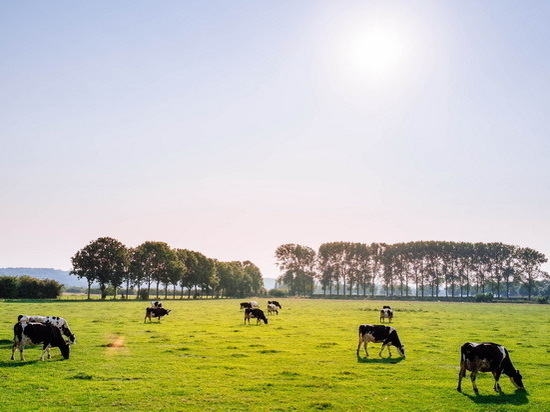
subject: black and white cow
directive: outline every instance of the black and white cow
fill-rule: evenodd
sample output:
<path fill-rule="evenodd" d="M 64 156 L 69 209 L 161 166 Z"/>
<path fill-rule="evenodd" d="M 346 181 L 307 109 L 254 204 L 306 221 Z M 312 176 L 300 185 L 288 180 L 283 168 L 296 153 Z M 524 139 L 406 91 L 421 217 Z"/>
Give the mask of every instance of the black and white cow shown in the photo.
<path fill-rule="evenodd" d="M 384 306 L 384 307 L 380 312 L 380 321 L 381 323 L 384 322 L 384 319 L 388 319 L 390 323 L 391 322 L 393 318 L 393 311 L 390 307 Z"/>
<path fill-rule="evenodd" d="M 244 322 L 246 324 L 248 320 L 248 324 L 250 324 L 250 319 L 254 317 L 257 321 L 256 325 L 257 325 L 262 321 L 266 324 L 268 324 L 268 320 L 262 310 L 257 308 L 247 308 L 245 309 Z"/>
<path fill-rule="evenodd" d="M 47 359 L 51 358 L 50 347 L 59 347 L 63 358 L 68 359 L 70 351 L 69 346 L 63 337 L 59 328 L 50 323 L 33 323 L 19 322 L 14 325 L 14 340 L 11 359 L 14 360 L 15 351 L 18 349 L 20 353 L 20 359 L 24 362 L 24 347 L 27 345 L 43 345 L 41 360 L 44 360 L 44 356 L 47 351 Z"/>
<path fill-rule="evenodd" d="M 391 353 L 390 346 L 395 346 L 400 356 L 405 357 L 405 348 L 401 343 L 396 330 L 392 327 L 384 325 L 379 325 L 363 324 L 359 326 L 359 341 L 357 349 L 357 357 L 359 355 L 361 344 L 364 344 L 364 348 L 367 356 L 369 356 L 367 346 L 369 342 L 378 343 L 382 342 L 383 344 L 379 353 L 380 358 L 383 350 L 386 346 L 391 357 Z"/>
<path fill-rule="evenodd" d="M 151 307 L 156 308 L 160 308 L 162 307 L 162 303 L 159 301 L 155 301 L 151 303 Z"/>
<path fill-rule="evenodd" d="M 240 303 L 240 309 L 253 308 L 258 308 L 259 306 L 257 301 L 251 301 L 247 302 L 244 302 Z"/>
<path fill-rule="evenodd" d="M 271 315 L 272 313 L 276 313 L 278 316 L 278 308 L 275 304 L 271 303 L 268 303 L 267 306 L 268 314 Z"/>
<path fill-rule="evenodd" d="M 144 320 L 144 324 L 148 318 L 151 323 L 152 319 L 150 318 L 158 318 L 158 322 L 160 323 L 161 316 L 162 317 L 168 315 L 171 311 L 172 310 L 168 310 L 161 307 L 148 307 L 147 309 L 146 307 L 146 312 Z"/>
<path fill-rule="evenodd" d="M 23 323 L 36 323 L 51 324 L 57 327 L 61 330 L 62 334 L 68 338 L 70 344 L 76 344 L 76 337 L 71 331 L 69 327 L 68 323 L 65 318 L 54 316 L 46 316 L 30 315 L 32 316 L 24 315 L 18 315 L 18 322 Z"/>
<path fill-rule="evenodd" d="M 515 369 L 512 363 L 508 352 L 504 346 L 489 342 L 479 343 L 474 343 L 468 342 L 461 346 L 461 356 L 457 390 L 461 392 L 461 383 L 462 379 L 466 374 L 466 370 L 471 372 L 470 376 L 475 394 L 479 392 L 475 381 L 478 372 L 492 372 L 495 380 L 494 390 L 500 393 L 501 389 L 498 382 L 502 373 L 508 375 L 514 386 L 518 389 L 524 389 L 521 372 Z"/>
<path fill-rule="evenodd" d="M 269 304 L 267 305 L 272 304 L 279 308 L 280 309 L 282 309 L 282 307 L 278 301 L 268 301 L 267 303 Z"/>

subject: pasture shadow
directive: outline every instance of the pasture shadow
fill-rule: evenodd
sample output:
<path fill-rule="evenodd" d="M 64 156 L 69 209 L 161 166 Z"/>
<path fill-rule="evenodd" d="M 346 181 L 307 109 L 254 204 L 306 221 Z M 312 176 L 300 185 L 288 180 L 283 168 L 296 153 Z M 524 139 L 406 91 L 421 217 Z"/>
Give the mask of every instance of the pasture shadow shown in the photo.
<path fill-rule="evenodd" d="M 360 363 L 381 364 L 396 364 L 401 362 L 406 358 L 402 357 L 394 358 L 389 357 L 383 358 L 376 358 L 362 357 L 358 355 L 357 356 L 357 362 Z"/>
<path fill-rule="evenodd" d="M 35 359 L 37 360 L 22 361 L 18 360 L 0 361 L 0 368 L 9 368 L 18 367 L 35 364 L 36 362 L 37 364 L 41 360 Z"/>
<path fill-rule="evenodd" d="M 13 346 L 13 340 L 3 339 L 1 339 L 0 342 L 0 348 L 7 349 L 9 348 L 10 350 Z"/>
<path fill-rule="evenodd" d="M 483 395 L 474 395 L 461 393 L 475 403 L 482 405 L 497 404 L 520 405 L 524 405 L 529 403 L 528 392 L 524 390 L 516 390 L 515 393 L 509 394 L 502 393 L 498 393 Z"/>

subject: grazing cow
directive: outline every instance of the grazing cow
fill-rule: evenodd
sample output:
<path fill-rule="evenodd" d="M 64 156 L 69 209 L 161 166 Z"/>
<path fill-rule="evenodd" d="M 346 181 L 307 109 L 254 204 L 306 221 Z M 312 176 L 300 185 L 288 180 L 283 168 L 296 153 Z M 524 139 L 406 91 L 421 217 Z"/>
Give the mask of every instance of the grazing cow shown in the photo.
<path fill-rule="evenodd" d="M 43 345 L 41 360 L 44 360 L 44 356 L 47 351 L 47 359 L 51 358 L 50 347 L 59 347 L 62 355 L 64 359 L 68 359 L 70 351 L 69 346 L 63 337 L 59 328 L 50 323 L 33 323 L 19 322 L 14 325 L 14 339 L 11 360 L 14 360 L 15 351 L 19 348 L 20 358 L 24 362 L 24 349 L 25 345 Z"/>
<path fill-rule="evenodd" d="M 150 318 L 158 318 L 158 322 L 160 323 L 160 318 L 166 315 L 168 315 L 172 311 L 159 307 L 148 307 L 147 309 L 146 307 L 146 312 L 144 320 L 144 324 L 148 318 L 151 323 L 152 319 Z"/>
<path fill-rule="evenodd" d="M 380 321 L 381 323 L 384 322 L 384 319 L 388 319 L 390 323 L 391 322 L 393 317 L 393 310 L 390 308 L 385 306 L 380 312 Z"/>
<path fill-rule="evenodd" d="M 76 338 L 69 328 L 68 322 L 64 318 L 55 316 L 38 316 L 18 315 L 18 322 L 23 323 L 36 323 L 51 324 L 57 327 L 61 330 L 62 334 L 66 336 L 69 340 L 69 344 L 76 344 Z"/>
<path fill-rule="evenodd" d="M 267 307 L 268 313 L 269 314 L 276 313 L 278 316 L 278 309 L 276 305 L 272 303 L 268 303 Z"/>
<path fill-rule="evenodd" d="M 268 320 L 262 310 L 257 308 L 246 308 L 245 310 L 244 321 L 245 325 L 248 319 L 248 324 L 250 324 L 250 319 L 254 317 L 257 321 L 256 325 L 258 325 L 262 320 L 266 324 L 268 324 Z"/>
<path fill-rule="evenodd" d="M 278 301 L 270 301 L 266 302 L 269 304 L 273 304 L 274 305 L 280 309 L 282 309 L 282 307 Z"/>
<path fill-rule="evenodd" d="M 253 308 L 258 308 L 259 306 L 257 301 L 251 301 L 247 302 L 244 302 L 240 303 L 240 309 Z"/>
<path fill-rule="evenodd" d="M 515 369 L 510 359 L 508 351 L 501 345 L 487 342 L 483 343 L 474 343 L 468 342 L 461 346 L 461 354 L 460 367 L 457 390 L 461 392 L 461 380 L 466 374 L 466 370 L 471 372 L 470 376 L 475 394 L 479 393 L 475 380 L 478 372 L 492 372 L 495 380 L 494 390 L 501 393 L 501 389 L 498 381 L 502 373 L 508 375 L 514 386 L 519 389 L 524 389 L 521 372 Z"/>
<path fill-rule="evenodd" d="M 367 346 L 368 342 L 378 343 L 383 342 L 379 355 L 381 358 L 383 349 L 387 346 L 390 357 L 391 353 L 390 346 L 395 346 L 400 356 L 405 357 L 405 348 L 401 343 L 396 330 L 392 327 L 384 325 L 377 325 L 363 324 L 359 326 L 359 341 L 357 349 L 357 357 L 359 354 L 361 344 L 364 344 L 364 348 L 367 356 L 369 356 Z"/>

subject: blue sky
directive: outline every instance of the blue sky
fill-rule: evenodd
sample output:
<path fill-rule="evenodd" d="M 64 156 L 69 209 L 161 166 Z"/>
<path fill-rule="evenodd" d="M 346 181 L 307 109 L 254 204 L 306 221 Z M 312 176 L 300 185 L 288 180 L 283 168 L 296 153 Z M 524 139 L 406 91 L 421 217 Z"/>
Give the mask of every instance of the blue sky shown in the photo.
<path fill-rule="evenodd" d="M 496 241 L 530 247 L 549 255 L 550 168 L 548 164 L 550 96 L 550 3 L 535 1 L 432 1 L 410 2 L 366 1 L 172 1 L 16 2 L 0 1 L 0 182 L 0 267 L 16 266 L 70 268 L 70 257 L 94 238 L 111 235 L 131 247 L 148 240 L 167 241 L 172 247 L 194 249 L 221 260 L 252 260 L 267 278 L 278 275 L 273 255 L 277 245 L 298 242 L 315 248 L 329 241 L 398 242 L 419 240 Z"/>

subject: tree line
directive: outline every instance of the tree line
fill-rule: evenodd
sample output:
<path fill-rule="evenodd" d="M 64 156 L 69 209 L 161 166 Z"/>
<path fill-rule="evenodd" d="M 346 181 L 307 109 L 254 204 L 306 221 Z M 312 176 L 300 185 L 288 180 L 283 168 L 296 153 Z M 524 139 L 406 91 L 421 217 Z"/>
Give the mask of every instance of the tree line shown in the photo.
<path fill-rule="evenodd" d="M 55 299 L 59 297 L 63 290 L 63 285 L 52 279 L 39 279 L 28 276 L 15 277 L 17 276 L 0 276 L 0 298 L 7 299 Z"/>
<path fill-rule="evenodd" d="M 263 291 L 263 279 L 259 268 L 249 261 L 241 261 L 223 262 L 207 257 L 202 253 L 185 249 L 173 249 L 166 242 L 147 241 L 134 248 L 130 248 L 114 238 L 102 237 L 91 242 L 73 255 L 71 274 L 87 280 L 89 300 L 92 284 L 99 284 L 102 299 L 106 298 L 107 288 L 112 286 L 116 299 L 118 291 L 125 288 L 127 297 L 131 288 L 137 288 L 137 298 L 148 299 L 152 291 L 159 297 L 159 291 L 166 299 L 170 295 L 174 298 L 206 296 L 225 297 L 240 297 L 257 295 Z"/>
<path fill-rule="evenodd" d="M 519 284 L 524 286 L 530 300 L 536 286 L 542 280 L 548 281 L 548 274 L 541 270 L 541 265 L 547 261 L 545 255 L 533 249 L 500 243 L 479 243 L 436 241 L 416 241 L 396 244 L 374 243 L 332 242 L 322 244 L 317 252 L 308 246 L 293 244 L 285 244 L 278 247 L 275 253 L 277 264 L 284 273 L 277 279 L 288 286 L 291 294 L 312 295 L 316 285 L 320 286 L 324 294 L 374 296 L 376 285 L 381 285 L 386 295 L 410 296 L 412 289 L 415 297 L 428 295 L 437 298 L 442 292 L 448 297 L 470 296 L 491 292 L 498 297 L 509 297 L 511 286 Z"/>

